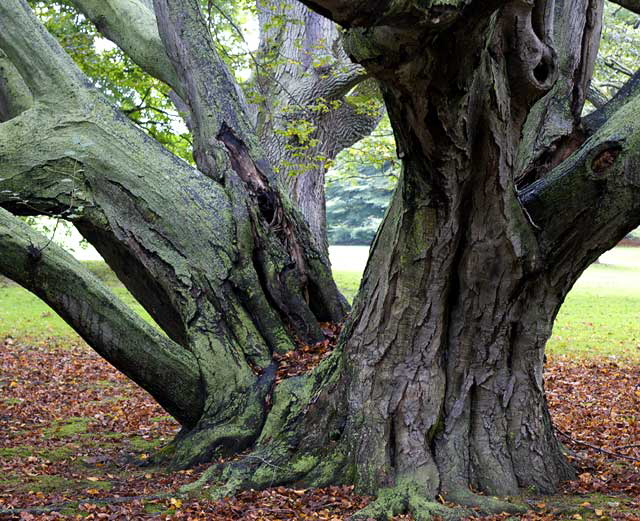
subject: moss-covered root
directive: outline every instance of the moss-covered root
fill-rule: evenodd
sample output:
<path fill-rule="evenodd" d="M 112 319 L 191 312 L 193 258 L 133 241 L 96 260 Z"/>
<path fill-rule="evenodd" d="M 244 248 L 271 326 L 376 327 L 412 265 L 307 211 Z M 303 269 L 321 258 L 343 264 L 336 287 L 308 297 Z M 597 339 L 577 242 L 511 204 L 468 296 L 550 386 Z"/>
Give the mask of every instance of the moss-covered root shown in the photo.
<path fill-rule="evenodd" d="M 207 469 L 197 481 L 181 488 L 181 492 L 186 493 L 197 492 L 206 485 L 215 485 L 209 488 L 207 494 L 213 501 L 231 496 L 241 490 L 252 489 L 263 489 L 289 483 L 304 476 L 308 473 L 308 469 L 301 469 L 298 462 L 288 462 L 282 465 L 274 462 L 283 460 L 265 451 L 257 451 L 243 457 L 238 460 L 214 465 Z"/>
<path fill-rule="evenodd" d="M 374 519 L 382 521 L 387 521 L 398 515 L 408 513 L 412 515 L 416 521 L 426 521 L 434 519 L 440 519 L 448 521 L 459 520 L 474 514 L 474 512 L 463 508 L 450 508 L 427 498 L 417 485 L 404 484 L 380 490 L 376 500 L 349 518 L 354 521 Z"/>
<path fill-rule="evenodd" d="M 466 488 L 462 487 L 454 492 L 449 492 L 445 495 L 447 500 L 459 505 L 473 508 L 476 512 L 488 515 L 505 513 L 512 514 L 521 514 L 526 513 L 529 509 L 524 503 L 513 502 L 491 496 L 484 496 L 475 494 Z"/>

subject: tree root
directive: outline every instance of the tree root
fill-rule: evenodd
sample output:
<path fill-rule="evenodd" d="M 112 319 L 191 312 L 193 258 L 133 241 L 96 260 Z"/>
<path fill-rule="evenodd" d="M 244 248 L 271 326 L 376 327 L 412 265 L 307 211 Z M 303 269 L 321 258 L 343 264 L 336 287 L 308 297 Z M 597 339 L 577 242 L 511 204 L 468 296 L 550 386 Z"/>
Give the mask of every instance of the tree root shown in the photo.
<path fill-rule="evenodd" d="M 467 490 L 461 490 L 457 493 L 449 494 L 446 498 L 459 506 L 449 507 L 427 497 L 417 484 L 405 483 L 394 487 L 380 490 L 376 500 L 349 518 L 353 521 L 374 519 L 382 521 L 386 521 L 398 515 L 405 514 L 410 514 L 418 521 L 426 521 L 434 519 L 441 519 L 447 521 L 455 521 L 478 514 L 523 513 L 529 509 L 524 505 L 513 503 L 493 497 L 477 495 Z"/>
<path fill-rule="evenodd" d="M 265 422 L 267 414 L 265 407 L 265 400 L 272 387 L 276 374 L 276 367 L 274 363 L 262 373 L 253 390 L 244 394 L 240 393 L 232 406 L 228 407 L 221 413 L 219 404 L 215 402 L 209 411 L 205 413 L 196 426 L 191 430 L 178 435 L 171 445 L 173 452 L 170 456 L 170 467 L 175 470 L 187 468 L 212 461 L 221 456 L 237 454 L 253 444 L 260 434 Z"/>
<path fill-rule="evenodd" d="M 459 505 L 472 508 L 478 513 L 487 514 L 499 514 L 503 513 L 516 514 L 526 513 L 529 509 L 524 503 L 514 503 L 506 500 L 491 496 L 485 496 L 473 493 L 465 487 L 461 487 L 453 492 L 447 492 L 446 497 L 447 500 Z"/>
<path fill-rule="evenodd" d="M 415 484 L 406 483 L 398 486 L 380 490 L 377 499 L 349 519 L 354 521 L 374 519 L 382 521 L 386 521 L 398 515 L 410 513 L 418 521 L 428 521 L 434 519 L 442 519 L 446 521 L 460 520 L 475 513 L 468 509 L 448 507 L 428 498 Z"/>

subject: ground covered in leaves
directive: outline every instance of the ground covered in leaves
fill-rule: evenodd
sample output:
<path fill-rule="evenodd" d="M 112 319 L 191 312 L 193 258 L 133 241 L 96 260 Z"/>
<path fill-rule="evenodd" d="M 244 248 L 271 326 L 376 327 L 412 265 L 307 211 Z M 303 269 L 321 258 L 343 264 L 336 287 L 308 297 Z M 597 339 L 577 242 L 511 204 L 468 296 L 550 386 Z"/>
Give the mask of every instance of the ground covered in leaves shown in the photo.
<path fill-rule="evenodd" d="M 249 491 L 217 503 L 201 497 L 180 497 L 178 488 L 197 479 L 202 468 L 170 474 L 146 464 L 150 455 L 171 439 L 179 427 L 154 401 L 85 346 L 0 339 L 0 519 L 55 519 L 64 518 L 109 519 L 151 519 L 290 520 L 298 519 L 341 520 L 366 505 L 370 498 L 355 495 L 347 486 L 319 490 L 273 489 L 259 492 Z M 617 519 L 640 520 L 640 364 L 606 359 L 571 360 L 557 357 L 548 360 L 546 385 L 556 427 L 578 471 L 578 480 L 567 484 L 560 495 L 544 498 L 527 498 L 532 510 L 528 515 L 511 519 L 545 520 L 554 519 Z M 278 378 L 286 378 L 308 369 L 327 355 L 327 343 L 282 359 Z M 488 518 L 496 521 L 509 518 L 505 515 Z"/>

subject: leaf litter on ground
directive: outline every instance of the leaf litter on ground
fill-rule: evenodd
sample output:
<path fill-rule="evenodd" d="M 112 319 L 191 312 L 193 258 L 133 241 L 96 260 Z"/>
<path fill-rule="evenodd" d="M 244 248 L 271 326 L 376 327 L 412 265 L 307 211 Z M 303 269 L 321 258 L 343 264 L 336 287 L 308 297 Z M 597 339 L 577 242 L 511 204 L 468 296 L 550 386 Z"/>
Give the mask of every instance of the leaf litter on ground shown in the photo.
<path fill-rule="evenodd" d="M 0 519 L 207 519 L 264 521 L 287 520 L 343 520 L 366 505 L 372 498 L 355 494 L 352 487 L 330 487 L 322 489 L 275 488 L 262 491 L 245 491 L 219 502 L 200 497 L 180 497 L 178 490 L 199 477 L 205 467 L 176 472 L 145 465 L 150 456 L 173 437 L 180 427 L 141 389 L 137 387 L 86 346 L 30 345 L 8 338 L 0 344 Z M 577 471 L 577 479 L 564 485 L 560 494 L 549 498 L 528 498 L 532 511 L 520 517 L 500 515 L 483 518 L 488 520 L 619 519 L 640 521 L 640 365 L 608 359 L 570 359 L 558 356 L 547 360 L 545 385 L 554 423 Z M 279 358 L 278 380 L 308 372 L 330 354 L 339 330 L 325 325 L 327 341 Z M 397 520 L 412 518 L 398 515 Z"/>

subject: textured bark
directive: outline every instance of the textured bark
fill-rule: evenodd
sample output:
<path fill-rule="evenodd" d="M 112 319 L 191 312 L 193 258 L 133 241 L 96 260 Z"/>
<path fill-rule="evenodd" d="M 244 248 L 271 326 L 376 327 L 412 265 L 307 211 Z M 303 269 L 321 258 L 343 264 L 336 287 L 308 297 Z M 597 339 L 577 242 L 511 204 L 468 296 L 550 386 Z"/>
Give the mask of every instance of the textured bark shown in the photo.
<path fill-rule="evenodd" d="M 565 159 L 581 145 L 586 135 L 581 124 L 582 110 L 589 91 L 589 86 L 594 69 L 602 26 L 604 2 L 600 0 L 582 0 L 578 2 L 562 0 L 557 0 L 555 8 L 555 23 L 554 39 L 557 43 L 559 76 L 551 91 L 533 107 L 523 130 L 523 138 L 519 146 L 517 168 L 519 173 L 517 181 L 519 188 L 534 181 L 542 176 Z"/>
<path fill-rule="evenodd" d="M 364 112 L 349 100 L 349 94 L 372 98 L 376 96 L 376 89 L 361 66 L 354 64 L 344 52 L 339 31 L 335 24 L 297 2 L 285 2 L 260 0 L 258 4 L 261 37 L 256 83 L 263 99 L 258 108 L 257 131 L 266 153 L 286 184 L 291 198 L 307 220 L 317 244 L 323 251 L 327 251 L 325 180 L 326 167 L 338 154 L 372 132 L 379 122 L 382 112 Z M 287 133 L 287 125 L 297 121 L 304 121 L 314 129 L 305 142 Z"/>
<path fill-rule="evenodd" d="M 13 65 L 0 50 L 0 121 L 5 121 L 14 117 L 31 107 L 33 100 L 30 91 Z"/>
<path fill-rule="evenodd" d="M 186 165 L 139 131 L 96 92 L 37 21 L 23 1 L 13 0 L 0 5 L 0 45 L 34 95 L 34 106 L 0 126 L 2 169 L 0 204 L 18 214 L 54 213 L 72 221 L 174 342 L 171 349 L 186 350 L 197 365 L 198 383 L 193 390 L 203 403 L 192 402 L 193 411 L 186 417 L 167 407 L 186 427 L 173 460 L 180 466 L 209 458 L 215 449 L 241 449 L 257 437 L 264 419 L 266 394 L 275 379 L 271 354 L 295 348 L 295 337 L 312 342 L 322 338 L 318 320 L 340 321 L 345 308 L 325 260 L 315 249 L 305 224 L 280 192 L 268 170 L 243 141 L 242 114 L 210 121 L 201 136 L 217 140 L 203 164 L 206 175 Z M 139 382 L 151 371 L 141 363 L 135 367 L 118 353 L 108 359 Z M 89 336 L 80 331 L 101 354 L 110 351 L 108 334 Z M 221 101 L 209 89 L 209 99 L 195 89 L 192 100 L 214 113 L 206 104 Z M 63 310 L 63 303 L 54 307 L 78 329 L 74 310 Z M 88 294 L 86 314 L 102 305 Z M 218 93 L 234 97 L 221 82 Z M 164 405 L 168 402 L 155 392 L 157 400 Z"/>
<path fill-rule="evenodd" d="M 464 508 L 448 510 L 432 501 L 437 494 L 487 513 L 521 508 L 489 496 L 517 495 L 524 487 L 548 493 L 573 474 L 553 433 L 542 380 L 544 346 L 561 303 L 585 267 L 640 223 L 640 100 L 637 78 L 585 122 L 575 120 L 585 96 L 598 26 L 599 2 L 583 3 L 574 23 L 554 32 L 552 0 L 448 3 L 381 2 L 385 13 L 367 22 L 367 6 L 330 0 L 316 3 L 351 26 L 346 38 L 351 55 L 380 83 L 404 166 L 398 188 L 375 241 L 359 295 L 336 351 L 313 372 L 275 384 L 273 353 L 294 348 L 294 337 L 318 338 L 318 320 L 340 320 L 343 310 L 327 267 L 301 217 L 291 207 L 252 130 L 250 119 L 226 69 L 213 51 L 194 0 L 155 0 L 161 40 L 173 64 L 198 137 L 197 170 L 176 159 L 139 131 L 94 91 L 32 16 L 23 0 L 6 0 L 0 4 L 0 46 L 34 98 L 0 126 L 0 206 L 16 214 L 58 213 L 75 222 L 172 340 L 159 336 L 117 302 L 73 261 L 28 230 L 5 211 L 0 211 L 0 269 L 49 301 L 101 354 L 145 387 L 186 426 L 174 445 L 174 464 L 185 465 L 251 447 L 252 454 L 227 465 L 211 467 L 198 484 L 216 479 L 215 495 L 226 496 L 239 488 L 291 483 L 304 486 L 349 483 L 380 497 L 356 518 L 384 518 L 408 510 L 419 520 L 433 514 L 453 518 L 470 514 Z M 547 94 L 555 88 L 568 92 L 567 137 L 579 130 L 582 136 L 565 157 L 541 167 L 553 125 L 533 134 L 522 132 L 552 106 Z M 575 43 L 564 57 L 553 51 L 553 34 Z M 167 370 L 186 394 L 156 384 Z M 522 161 L 522 146 L 533 143 L 537 152 Z M 131 364 L 140 352 L 150 360 Z M 136 345 L 123 341 L 129 330 Z M 88 285 L 84 303 L 77 302 Z"/>
<path fill-rule="evenodd" d="M 542 273 L 542 260 L 536 238 L 516 197 L 514 156 L 528 108 L 554 85 L 556 64 L 551 42 L 552 2 L 511 2 L 495 18 L 471 17 L 455 25 L 445 38 L 393 70 L 387 62 L 369 66 L 383 81 L 385 98 L 404 164 L 403 175 L 390 211 L 376 239 L 345 351 L 350 369 L 348 433 L 365 439 L 357 445 L 356 458 L 360 483 L 369 490 L 405 481 L 418 482 L 428 497 L 440 491 L 463 504 L 470 498 L 469 484 L 493 495 L 513 495 L 523 486 L 549 492 L 571 474 L 553 434 L 542 387 L 542 351 L 561 300 Z M 469 56 L 467 49 L 483 49 Z"/>

